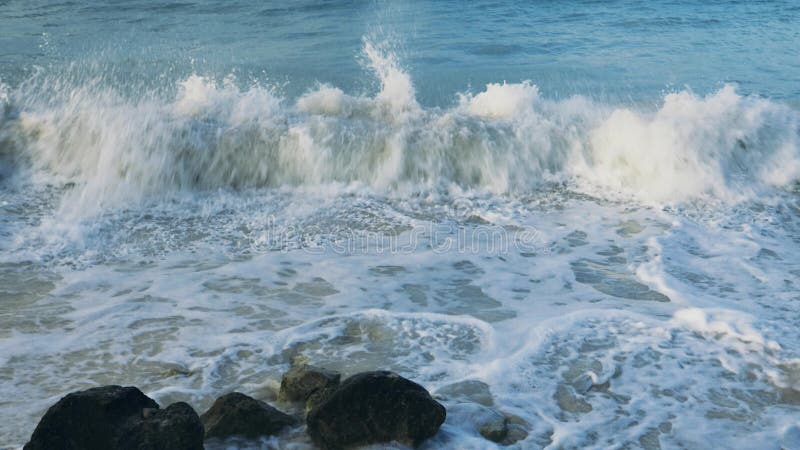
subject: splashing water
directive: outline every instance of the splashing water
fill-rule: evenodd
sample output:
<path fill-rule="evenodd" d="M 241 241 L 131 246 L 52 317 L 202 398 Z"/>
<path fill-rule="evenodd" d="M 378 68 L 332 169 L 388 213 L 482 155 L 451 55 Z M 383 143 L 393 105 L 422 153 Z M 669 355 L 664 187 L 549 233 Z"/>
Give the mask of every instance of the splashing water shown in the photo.
<path fill-rule="evenodd" d="M 235 389 L 269 401 L 293 358 L 299 356 L 348 375 L 362 370 L 393 369 L 430 389 L 448 407 L 448 421 L 423 448 L 494 449 L 477 429 L 488 407 L 506 416 L 518 440 L 509 448 L 795 448 L 799 442 L 800 374 L 798 290 L 800 271 L 800 115 L 791 86 L 769 67 L 796 67 L 782 43 L 792 36 L 791 3 L 766 13 L 765 5 L 707 4 L 681 16 L 683 5 L 641 5 L 600 2 L 577 12 L 558 5 L 503 3 L 370 3 L 382 20 L 406 31 L 401 44 L 352 25 L 362 7 L 348 3 L 275 5 L 234 2 L 221 12 L 190 3 L 167 6 L 156 15 L 149 3 L 132 2 L 122 17 L 86 6 L 77 14 L 49 4 L 41 17 L 12 2 L 0 15 L 16 36 L 29 36 L 27 23 L 46 16 L 56 25 L 23 55 L 35 62 L 0 65 L 0 104 L 0 397 L 0 448 L 22 446 L 45 408 L 67 392 L 101 384 L 137 385 L 163 405 L 181 399 L 202 412 L 218 395 Z M 88 29 L 130 19 L 130 29 L 146 24 L 152 31 L 108 38 L 144 43 L 115 50 L 76 49 L 64 43 L 68 33 L 83 36 L 66 17 Z M 664 72 L 696 85 L 652 94 L 650 79 Z M 300 432 L 256 444 L 266 448 L 305 448 L 311 444 Z M 697 56 L 692 34 L 708 28 L 718 46 Z M 750 27 L 774 32 L 769 49 L 751 56 L 752 39 L 768 39 Z M 235 16 L 241 36 L 233 39 L 216 26 Z M 291 76 L 257 75 L 265 59 Z M 617 73 L 608 49 L 627 56 L 625 70 Z M 192 57 L 191 64 L 164 65 L 182 52 Z M 626 92 L 616 97 L 595 91 L 598 85 Z M 152 40 L 181 29 L 181 39 Z M 552 81 L 585 79 L 586 86 Z M 621 33 L 638 46 L 611 39 Z M 78 19 L 98 15 L 114 21 Z"/>
<path fill-rule="evenodd" d="M 770 188 L 791 186 L 800 177 L 800 113 L 784 105 L 737 94 L 732 85 L 704 97 L 685 91 L 666 95 L 657 111 L 599 105 L 583 97 L 548 102 L 532 82 L 488 84 L 483 92 L 460 94 L 454 108 L 425 110 L 416 102 L 411 77 L 400 68 L 395 56 L 366 40 L 364 48 L 370 67 L 379 78 L 381 89 L 375 96 L 352 96 L 333 86 L 321 85 L 293 101 L 278 96 L 273 89 L 257 85 L 241 90 L 231 76 L 219 82 L 195 74 L 180 82 L 174 99 L 164 99 L 151 92 L 133 100 L 98 82 L 61 90 L 60 98 L 44 96 L 58 81 L 37 79 L 10 94 L 11 117 L 4 119 L 2 132 L 20 166 L 31 168 L 38 179 L 76 185 L 63 207 L 81 210 L 185 190 L 358 183 L 384 192 L 438 189 L 453 185 L 499 193 L 531 193 L 549 182 L 566 182 L 575 189 L 609 198 L 622 194 L 647 202 L 678 202 L 707 197 L 730 201 L 748 200 Z"/>

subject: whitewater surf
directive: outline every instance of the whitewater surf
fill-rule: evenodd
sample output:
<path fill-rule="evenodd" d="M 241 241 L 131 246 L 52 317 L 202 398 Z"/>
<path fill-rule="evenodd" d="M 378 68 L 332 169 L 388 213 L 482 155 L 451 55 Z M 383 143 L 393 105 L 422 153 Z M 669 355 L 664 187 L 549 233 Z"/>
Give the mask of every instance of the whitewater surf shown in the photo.
<path fill-rule="evenodd" d="M 799 448 L 800 418 L 800 114 L 795 74 L 798 8 L 787 5 L 678 5 L 605 2 L 576 13 L 566 6 L 479 2 L 462 8 L 429 2 L 309 3 L 285 6 L 236 2 L 225 8 L 191 3 L 166 6 L 132 1 L 125 10 L 88 6 L 0 4 L 0 27 L 10 30 L 0 53 L 0 405 L 0 448 L 22 447 L 46 408 L 68 392 L 106 384 L 136 385 L 162 405 L 183 400 L 205 411 L 218 396 L 235 389 L 260 399 L 274 399 L 283 374 L 297 358 L 349 375 L 365 370 L 390 369 L 427 387 L 448 409 L 445 425 L 422 448 L 484 449 L 498 447 L 478 432 L 479 408 L 492 408 L 513 418 L 525 432 L 511 448 Z M 255 448 L 309 448 L 309 438 L 300 432 L 258 441 Z M 106 36 L 115 44 L 77 45 L 74 36 Z M 724 35 L 711 52 L 709 38 L 735 30 L 740 42 Z M 238 39 L 217 25 L 228 20 L 242 32 Z M 464 37 L 463 24 L 473 24 L 475 36 Z"/>

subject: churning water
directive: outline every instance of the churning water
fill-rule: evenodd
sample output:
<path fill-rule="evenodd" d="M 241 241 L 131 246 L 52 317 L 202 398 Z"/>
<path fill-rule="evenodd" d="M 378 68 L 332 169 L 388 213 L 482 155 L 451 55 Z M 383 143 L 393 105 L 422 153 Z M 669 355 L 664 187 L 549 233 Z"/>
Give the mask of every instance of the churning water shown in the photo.
<path fill-rule="evenodd" d="M 184 399 L 202 411 L 220 394 L 234 390 L 269 399 L 294 356 L 346 373 L 387 367 L 415 380 L 443 398 L 450 413 L 444 427 L 425 448 L 492 448 L 471 423 L 476 416 L 463 397 L 476 399 L 516 418 L 528 434 L 517 448 L 800 448 L 800 7 L 794 1 L 607 2 L 312 1 L 238 2 L 0 2 L 0 448 L 23 445 L 45 408 L 67 392 L 100 384 L 138 385 L 162 404 Z M 265 447 L 309 446 L 300 434 L 262 442 Z"/>

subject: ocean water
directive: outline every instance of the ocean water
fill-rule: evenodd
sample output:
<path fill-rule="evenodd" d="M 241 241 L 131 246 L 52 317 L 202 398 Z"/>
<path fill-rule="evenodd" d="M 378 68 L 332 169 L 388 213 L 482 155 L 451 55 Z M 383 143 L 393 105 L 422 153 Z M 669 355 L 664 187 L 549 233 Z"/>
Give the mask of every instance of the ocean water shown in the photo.
<path fill-rule="evenodd" d="M 448 421 L 423 448 L 480 449 L 498 447 L 477 434 L 474 398 L 516 418 L 528 435 L 510 448 L 687 448 L 800 449 L 800 5 L 793 1 L 403 1 L 57 2 L 0 0 L 0 449 L 23 446 L 45 409 L 67 392 L 104 384 L 136 385 L 163 405 L 183 399 L 202 413 L 217 396 L 235 389 L 270 401 L 293 358 L 349 373 L 390 368 L 426 386 L 448 406 Z M 262 448 L 308 448 L 302 430 L 251 445 Z"/>

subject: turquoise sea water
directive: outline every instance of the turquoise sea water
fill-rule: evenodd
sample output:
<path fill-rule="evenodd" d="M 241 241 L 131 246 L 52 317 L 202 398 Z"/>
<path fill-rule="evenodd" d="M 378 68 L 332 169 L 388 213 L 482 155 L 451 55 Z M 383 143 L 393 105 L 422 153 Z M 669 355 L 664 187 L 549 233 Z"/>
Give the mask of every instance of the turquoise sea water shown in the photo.
<path fill-rule="evenodd" d="M 495 448 L 477 432 L 487 406 L 516 418 L 516 448 L 800 448 L 800 183 L 800 5 L 793 1 L 513 2 L 396 1 L 194 2 L 0 2 L 0 399 L 0 448 L 22 446 L 46 407 L 69 391 L 102 384 L 137 385 L 163 405 L 183 399 L 202 413 L 218 395 L 234 390 L 272 401 L 282 374 L 297 355 L 348 375 L 363 370 L 390 368 L 426 386 L 448 406 L 448 421 L 424 448 Z M 300 429 L 252 445 L 257 448 L 305 448 L 311 445 Z"/>
<path fill-rule="evenodd" d="M 327 82 L 353 93 L 375 87 L 358 62 L 364 36 L 388 41 L 414 78 L 421 104 L 450 106 L 454 94 L 492 82 L 532 80 L 553 98 L 577 94 L 617 101 L 631 99 L 657 101 L 664 92 L 689 87 L 700 94 L 717 90 L 722 83 L 738 83 L 742 92 L 783 99 L 798 99 L 797 21 L 800 7 L 793 1 L 706 1 L 605 2 L 493 1 L 461 2 L 389 1 L 300 1 L 294 2 L 172 2 L 128 1 L 99 4 L 78 2 L 4 2 L 0 12 L 4 27 L 0 59 L 6 84 L 23 82 L 37 66 L 52 74 L 70 69 L 84 76 L 118 78 L 124 86 L 145 82 L 167 86 L 193 73 L 220 78 L 236 73 L 244 84 L 254 79 L 281 85 L 291 96 L 301 94 L 318 82 Z"/>

